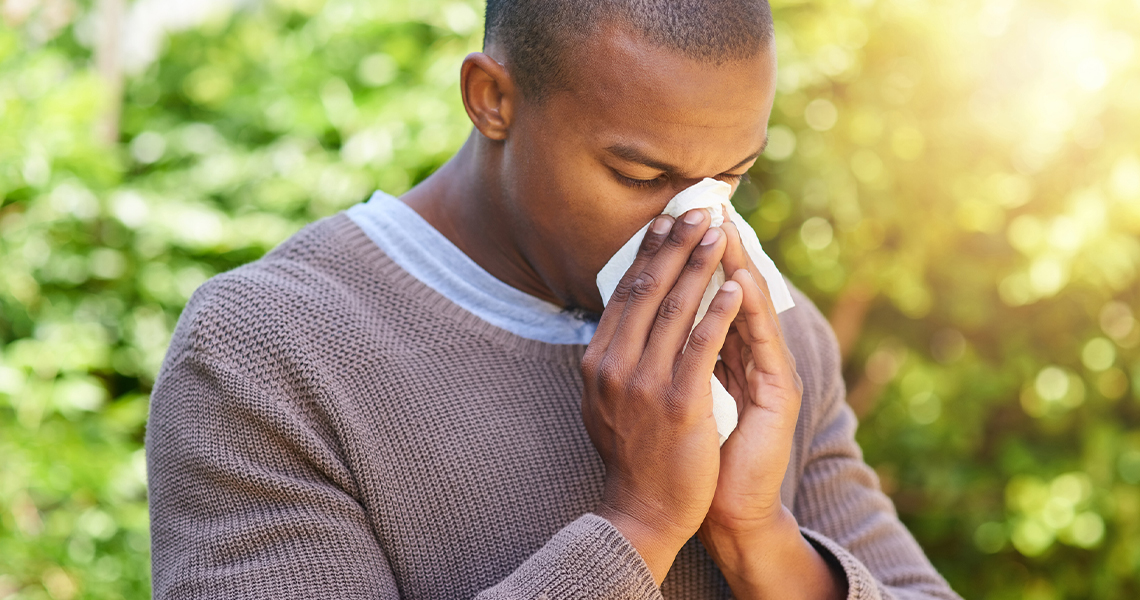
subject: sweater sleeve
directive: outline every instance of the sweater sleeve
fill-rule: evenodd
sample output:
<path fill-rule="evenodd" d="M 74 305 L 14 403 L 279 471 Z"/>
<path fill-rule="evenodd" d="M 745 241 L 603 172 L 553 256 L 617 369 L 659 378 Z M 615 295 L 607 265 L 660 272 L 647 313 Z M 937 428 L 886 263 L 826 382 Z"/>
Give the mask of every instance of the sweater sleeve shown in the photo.
<path fill-rule="evenodd" d="M 812 333 L 818 343 L 818 355 L 808 362 L 817 371 L 810 374 L 818 384 L 810 416 L 811 424 L 808 430 L 814 433 L 808 441 L 802 474 L 793 511 L 799 521 L 803 535 L 823 554 L 841 567 L 849 584 L 849 599 L 960 599 L 931 564 L 916 541 L 898 518 L 893 503 L 881 490 L 875 473 L 864 461 L 855 437 L 857 422 L 854 413 L 846 403 L 837 342 L 827 322 L 816 311 Z"/>
<path fill-rule="evenodd" d="M 288 598 L 401 598 L 398 583 L 357 494 L 354 481 L 332 440 L 301 401 L 267 390 L 219 362 L 188 351 L 169 357 L 153 393 L 146 439 L 151 520 L 153 597 L 157 600 L 213 598 L 283 599 Z M 479 594 L 478 598 L 661 598 L 650 571 L 631 544 L 605 519 L 589 513 L 567 525 L 503 581 Z"/>
<path fill-rule="evenodd" d="M 543 600 L 567 598 L 660 599 L 662 597 L 649 569 L 637 551 L 607 519 L 588 513 L 565 527 L 501 583 L 481 593 L 477 598 L 486 600 L 536 598 Z"/>

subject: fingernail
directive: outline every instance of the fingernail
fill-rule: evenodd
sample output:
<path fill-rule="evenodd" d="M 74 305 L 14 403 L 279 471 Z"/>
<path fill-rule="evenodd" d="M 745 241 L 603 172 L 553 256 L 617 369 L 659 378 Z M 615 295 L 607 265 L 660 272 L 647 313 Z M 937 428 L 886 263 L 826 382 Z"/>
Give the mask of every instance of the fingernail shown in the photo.
<path fill-rule="evenodd" d="M 704 235 L 700 242 L 700 246 L 709 245 L 715 243 L 719 239 L 720 235 L 720 229 L 715 227 L 709 229 Z"/>
<path fill-rule="evenodd" d="M 672 228 L 672 220 L 666 216 L 658 216 L 653 222 L 650 229 L 653 233 L 658 235 L 666 233 Z"/>
<path fill-rule="evenodd" d="M 729 293 L 733 293 L 741 289 L 739 284 L 735 281 L 729 280 L 724 283 L 721 287 L 721 290 Z"/>
<path fill-rule="evenodd" d="M 702 222 L 707 211 L 703 209 L 695 209 L 687 212 L 684 218 L 685 223 L 692 225 L 698 224 Z"/>

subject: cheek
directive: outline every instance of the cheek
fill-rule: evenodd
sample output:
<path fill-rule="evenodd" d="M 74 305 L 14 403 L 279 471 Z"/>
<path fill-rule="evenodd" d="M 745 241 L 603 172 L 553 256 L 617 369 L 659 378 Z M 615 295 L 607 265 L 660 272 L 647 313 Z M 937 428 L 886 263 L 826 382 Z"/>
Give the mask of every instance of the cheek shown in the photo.
<path fill-rule="evenodd" d="M 598 269 L 634 234 L 660 212 L 671 197 L 669 192 L 633 190 L 617 182 L 607 168 L 592 160 L 582 160 L 561 170 L 559 193 L 561 208 L 560 222 L 550 224 L 556 227 L 565 225 L 567 242 L 574 244 L 575 253 L 589 260 Z"/>
<path fill-rule="evenodd" d="M 510 149 L 512 184 L 517 224 L 531 233 L 530 242 L 534 251 L 544 257 L 541 261 L 577 279 L 590 279 L 628 239 L 662 210 L 674 193 L 668 189 L 636 190 L 619 184 L 607 167 L 598 161 L 585 139 L 555 125 L 533 131 L 528 140 Z"/>
<path fill-rule="evenodd" d="M 563 248 L 573 248 L 576 255 L 594 255 L 611 246 L 615 249 L 662 209 L 668 198 L 659 203 L 647 201 L 644 192 L 630 189 L 617 183 L 607 169 L 585 152 L 562 152 L 554 148 L 527 161 L 527 168 L 518 173 L 520 198 L 525 205 L 533 228 L 549 241 Z"/>

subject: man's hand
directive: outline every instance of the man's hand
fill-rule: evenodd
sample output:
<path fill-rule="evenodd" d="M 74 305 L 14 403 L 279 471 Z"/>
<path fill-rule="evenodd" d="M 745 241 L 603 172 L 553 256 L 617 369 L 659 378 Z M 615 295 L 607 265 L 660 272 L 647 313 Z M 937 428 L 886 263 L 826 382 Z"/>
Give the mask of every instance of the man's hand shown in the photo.
<path fill-rule="evenodd" d="M 722 461 L 717 492 L 706 521 L 711 526 L 734 535 L 753 535 L 770 527 L 781 515 L 780 488 L 788 465 L 804 387 L 795 368 L 795 360 L 785 340 L 765 281 L 744 251 L 736 228 L 731 222 L 723 226 L 728 242 L 723 258 L 725 273 L 742 286 L 743 302 L 726 339 L 715 373 L 738 403 L 739 423 L 720 451 Z"/>
<path fill-rule="evenodd" d="M 745 252 L 735 225 L 724 223 L 727 245 L 723 258 L 724 271 L 742 287 L 743 303 L 723 346 L 714 373 L 738 402 L 739 423 L 721 448 L 719 477 L 716 491 L 698 536 L 720 567 L 737 597 L 836 598 L 844 597 L 846 582 L 841 573 L 835 573 L 802 536 L 790 511 L 781 504 L 780 488 L 787 470 L 804 387 L 776 315 L 766 282 Z"/>
<path fill-rule="evenodd" d="M 738 282 L 724 284 L 701 322 L 692 328 L 703 293 L 723 256 L 727 242 L 724 230 L 709 227 L 710 214 L 702 208 L 687 213 L 675 222 L 667 216 L 658 217 L 650 227 L 636 259 L 611 298 L 583 360 L 584 389 L 581 407 L 585 426 L 607 469 L 602 503 L 594 512 L 608 519 L 636 547 L 660 585 L 679 550 L 704 520 L 717 487 L 719 452 L 716 425 L 712 415 L 710 379 L 719 352 L 743 298 Z"/>

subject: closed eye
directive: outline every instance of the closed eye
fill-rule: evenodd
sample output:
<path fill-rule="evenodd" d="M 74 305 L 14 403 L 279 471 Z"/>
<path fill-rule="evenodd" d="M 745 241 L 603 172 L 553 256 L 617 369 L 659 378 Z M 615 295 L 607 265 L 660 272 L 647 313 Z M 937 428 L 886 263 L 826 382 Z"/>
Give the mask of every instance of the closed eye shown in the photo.
<path fill-rule="evenodd" d="M 651 179 L 637 179 L 626 176 L 615 170 L 613 170 L 614 177 L 622 184 L 628 187 L 636 189 L 645 189 L 657 187 L 664 184 L 668 180 L 668 176 L 663 174 Z M 716 177 L 719 179 L 733 185 L 750 181 L 748 172 L 740 174 L 726 174 Z"/>
<path fill-rule="evenodd" d="M 613 169 L 614 177 L 622 184 L 628 187 L 636 189 L 644 189 L 657 187 L 665 183 L 667 179 L 667 175 L 660 175 L 652 179 L 638 179 L 628 177 Z"/>

